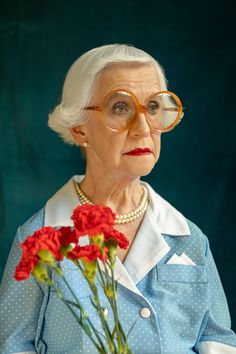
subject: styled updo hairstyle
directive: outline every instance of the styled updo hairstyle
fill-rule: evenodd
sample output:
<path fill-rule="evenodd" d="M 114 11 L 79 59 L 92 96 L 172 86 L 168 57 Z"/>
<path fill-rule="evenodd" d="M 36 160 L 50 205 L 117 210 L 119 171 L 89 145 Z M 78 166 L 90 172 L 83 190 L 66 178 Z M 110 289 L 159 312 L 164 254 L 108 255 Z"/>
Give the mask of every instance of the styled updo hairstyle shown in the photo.
<path fill-rule="evenodd" d="M 156 66 L 157 72 L 160 80 L 161 90 L 167 90 L 167 81 L 165 77 L 164 71 L 160 64 L 151 56 L 142 50 L 130 45 L 122 44 L 114 44 L 110 45 L 106 45 L 95 48 L 85 53 L 81 56 L 73 63 L 68 72 L 64 82 L 61 101 L 49 115 L 48 126 L 57 133 L 66 143 L 78 145 L 74 140 L 72 135 L 68 129 L 78 125 L 86 123 L 88 119 L 88 112 L 83 110 L 84 107 L 88 105 L 91 99 L 96 80 L 105 68 L 113 63 L 126 62 L 146 63 L 151 62 Z M 83 157 L 86 157 L 85 148 L 80 146 Z"/>

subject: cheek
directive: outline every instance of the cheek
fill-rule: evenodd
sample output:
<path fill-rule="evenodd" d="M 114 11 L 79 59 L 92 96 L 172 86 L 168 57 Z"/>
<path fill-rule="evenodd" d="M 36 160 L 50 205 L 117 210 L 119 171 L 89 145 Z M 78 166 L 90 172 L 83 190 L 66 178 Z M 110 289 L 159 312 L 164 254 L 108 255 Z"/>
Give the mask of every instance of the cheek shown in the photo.
<path fill-rule="evenodd" d="M 104 158 L 113 156 L 114 159 L 117 159 L 123 151 L 124 149 L 126 138 L 126 134 L 116 133 L 110 131 L 104 127 L 99 126 L 101 127 L 93 127 L 92 131 L 91 132 L 91 140 L 93 143 L 93 147 L 97 154 L 98 154 L 104 157 Z"/>
<path fill-rule="evenodd" d="M 153 134 L 152 137 L 156 153 L 157 152 L 161 151 L 160 150 L 161 144 L 161 133 L 155 133 L 157 134 Z"/>
<path fill-rule="evenodd" d="M 95 150 L 99 149 L 103 149 L 107 141 L 107 133 L 104 126 L 103 126 L 98 118 L 99 117 L 91 117 L 90 124 L 88 128 L 88 132 L 89 138 Z"/>

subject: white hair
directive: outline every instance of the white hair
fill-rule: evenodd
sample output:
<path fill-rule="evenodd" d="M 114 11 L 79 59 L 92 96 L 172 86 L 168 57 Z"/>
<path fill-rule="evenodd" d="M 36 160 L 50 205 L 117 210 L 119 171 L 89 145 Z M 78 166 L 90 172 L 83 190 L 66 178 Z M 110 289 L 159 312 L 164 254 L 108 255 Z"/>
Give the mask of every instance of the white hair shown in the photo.
<path fill-rule="evenodd" d="M 96 80 L 98 77 L 107 66 L 116 63 L 123 62 L 146 63 L 152 63 L 155 65 L 160 82 L 161 90 L 167 90 L 167 81 L 165 77 L 164 71 L 160 64 L 150 55 L 144 51 L 130 45 L 122 44 L 113 44 L 111 45 L 104 45 L 93 49 L 85 53 L 81 56 L 73 63 L 68 72 L 64 83 L 61 101 L 49 115 L 48 126 L 60 135 L 65 142 L 71 144 L 76 144 L 69 130 L 68 129 L 87 122 L 88 114 L 83 108 L 88 104 L 92 96 Z M 81 152 L 85 152 L 83 148 Z"/>

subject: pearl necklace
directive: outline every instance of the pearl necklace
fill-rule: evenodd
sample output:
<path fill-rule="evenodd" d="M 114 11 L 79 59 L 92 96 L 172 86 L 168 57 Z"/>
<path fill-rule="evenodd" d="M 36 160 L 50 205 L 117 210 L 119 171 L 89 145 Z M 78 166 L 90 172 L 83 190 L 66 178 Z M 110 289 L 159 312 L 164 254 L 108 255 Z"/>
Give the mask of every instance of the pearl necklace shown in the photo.
<path fill-rule="evenodd" d="M 118 224 L 124 224 L 132 221 L 136 219 L 144 214 L 147 208 L 149 202 L 148 197 L 148 192 L 147 187 L 143 186 L 144 193 L 141 201 L 139 206 L 134 210 L 131 212 L 127 214 L 119 215 L 116 214 L 115 222 L 113 223 Z M 74 185 L 78 196 L 80 200 L 82 205 L 84 204 L 88 204 L 95 205 L 82 191 L 80 188 L 79 183 L 74 180 Z"/>

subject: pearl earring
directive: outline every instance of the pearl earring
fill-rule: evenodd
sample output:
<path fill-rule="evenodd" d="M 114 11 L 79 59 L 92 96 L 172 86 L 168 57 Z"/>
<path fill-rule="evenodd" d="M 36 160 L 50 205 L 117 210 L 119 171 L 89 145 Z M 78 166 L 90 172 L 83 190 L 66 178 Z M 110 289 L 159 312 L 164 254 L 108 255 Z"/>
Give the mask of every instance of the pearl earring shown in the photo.
<path fill-rule="evenodd" d="M 89 145 L 86 141 L 83 145 L 83 147 L 88 147 Z"/>

